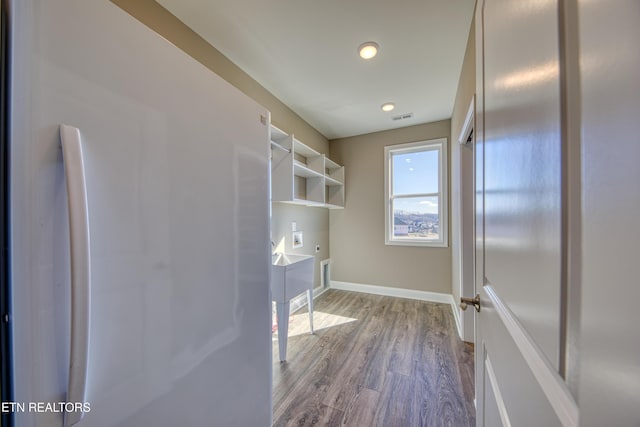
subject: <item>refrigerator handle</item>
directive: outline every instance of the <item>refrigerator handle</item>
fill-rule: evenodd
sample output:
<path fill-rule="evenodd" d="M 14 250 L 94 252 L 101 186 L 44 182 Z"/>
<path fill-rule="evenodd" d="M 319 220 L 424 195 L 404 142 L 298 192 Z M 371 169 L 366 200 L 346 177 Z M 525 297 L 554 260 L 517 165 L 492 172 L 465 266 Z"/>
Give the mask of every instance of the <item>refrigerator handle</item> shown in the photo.
<path fill-rule="evenodd" d="M 70 359 L 67 396 L 66 401 L 73 404 L 76 410 L 65 413 L 64 427 L 72 426 L 83 418 L 87 375 L 90 332 L 90 299 L 91 289 L 89 224 L 86 185 L 80 130 L 76 127 L 60 124 L 60 133 L 67 190 L 69 219 L 71 274 L 71 308 Z M 81 403 L 82 407 L 76 404 Z"/>

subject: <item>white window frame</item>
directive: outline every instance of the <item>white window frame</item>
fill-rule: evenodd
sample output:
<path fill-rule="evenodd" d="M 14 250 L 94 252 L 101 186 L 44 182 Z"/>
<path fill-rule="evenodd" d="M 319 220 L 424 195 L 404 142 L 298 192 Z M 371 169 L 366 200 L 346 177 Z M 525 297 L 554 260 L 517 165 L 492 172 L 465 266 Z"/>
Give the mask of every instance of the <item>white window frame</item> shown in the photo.
<path fill-rule="evenodd" d="M 448 164 L 447 157 L 448 149 L 446 137 L 429 140 L 386 146 L 384 147 L 385 165 L 385 245 L 392 245 L 436 247 L 448 247 L 448 185 L 447 181 L 448 173 Z M 440 151 L 439 160 L 439 186 L 438 193 L 428 193 L 397 196 L 393 195 L 393 169 L 392 154 L 427 151 L 428 150 L 436 150 Z M 393 199 L 406 197 L 438 197 L 439 202 L 440 238 L 437 240 L 429 239 L 401 238 L 394 236 L 393 213 Z"/>

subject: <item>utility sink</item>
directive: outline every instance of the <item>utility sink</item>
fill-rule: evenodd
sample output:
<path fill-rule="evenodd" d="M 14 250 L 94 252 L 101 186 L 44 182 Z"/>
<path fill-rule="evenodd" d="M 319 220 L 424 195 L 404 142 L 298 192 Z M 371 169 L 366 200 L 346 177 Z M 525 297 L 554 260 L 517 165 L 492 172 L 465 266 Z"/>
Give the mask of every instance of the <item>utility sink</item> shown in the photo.
<path fill-rule="evenodd" d="M 314 257 L 310 255 L 288 254 L 284 253 L 277 253 L 272 255 L 272 260 L 273 260 L 272 264 L 275 266 L 284 266 L 284 267 L 301 262 L 307 260 L 312 260 Z"/>
<path fill-rule="evenodd" d="M 278 329 L 279 353 L 281 362 L 286 361 L 286 354 L 288 327 L 288 321 L 290 310 L 290 300 L 306 291 L 308 300 L 310 326 L 310 330 L 313 335 L 313 293 L 314 271 L 315 261 L 313 256 L 309 255 L 304 255 L 279 253 L 273 255 L 271 273 L 271 286 L 272 300 L 276 302 Z"/>
<path fill-rule="evenodd" d="M 274 255 L 272 264 L 271 277 L 272 281 L 271 288 L 274 301 L 280 301 L 289 300 L 308 289 L 313 287 L 314 265 L 314 257 L 310 255 L 304 255 L 279 253 Z"/>

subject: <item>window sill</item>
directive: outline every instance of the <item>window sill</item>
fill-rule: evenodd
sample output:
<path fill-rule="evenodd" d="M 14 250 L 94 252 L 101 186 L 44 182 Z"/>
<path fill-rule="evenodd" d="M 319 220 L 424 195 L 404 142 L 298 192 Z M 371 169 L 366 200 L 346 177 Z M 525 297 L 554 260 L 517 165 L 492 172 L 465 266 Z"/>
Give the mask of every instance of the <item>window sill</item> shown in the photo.
<path fill-rule="evenodd" d="M 384 245 L 397 246 L 406 246 L 425 247 L 448 248 L 448 241 L 441 242 L 443 241 L 414 241 L 392 240 L 386 240 Z"/>

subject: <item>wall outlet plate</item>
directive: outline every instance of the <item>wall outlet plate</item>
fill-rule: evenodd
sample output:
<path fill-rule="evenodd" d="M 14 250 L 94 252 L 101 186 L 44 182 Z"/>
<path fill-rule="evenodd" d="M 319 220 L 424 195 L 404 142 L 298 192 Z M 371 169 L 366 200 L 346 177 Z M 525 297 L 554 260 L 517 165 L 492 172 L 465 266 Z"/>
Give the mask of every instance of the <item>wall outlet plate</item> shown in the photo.
<path fill-rule="evenodd" d="M 315 251 L 316 253 L 320 252 L 320 245 L 318 244 L 317 243 L 315 247 Z"/>

